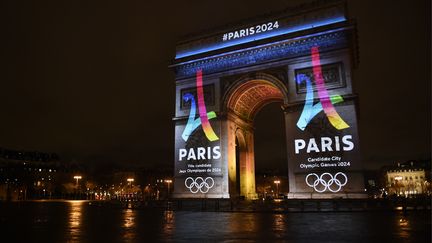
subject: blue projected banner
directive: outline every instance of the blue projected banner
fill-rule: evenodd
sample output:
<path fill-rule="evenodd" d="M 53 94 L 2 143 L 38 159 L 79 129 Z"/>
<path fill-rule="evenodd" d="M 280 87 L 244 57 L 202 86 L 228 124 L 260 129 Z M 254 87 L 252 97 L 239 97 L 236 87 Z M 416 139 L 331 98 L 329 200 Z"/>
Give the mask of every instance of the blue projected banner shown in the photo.
<path fill-rule="evenodd" d="M 332 6 L 320 10 L 320 14 L 315 13 L 307 13 L 300 15 L 293 16 L 281 19 L 258 23 L 253 25 L 247 26 L 234 30 L 222 33 L 194 41 L 191 41 L 177 46 L 176 55 L 176 59 L 182 58 L 208 52 L 224 48 L 246 43 L 273 37 L 318 27 L 346 21 L 343 6 L 337 5 L 339 6 Z"/>

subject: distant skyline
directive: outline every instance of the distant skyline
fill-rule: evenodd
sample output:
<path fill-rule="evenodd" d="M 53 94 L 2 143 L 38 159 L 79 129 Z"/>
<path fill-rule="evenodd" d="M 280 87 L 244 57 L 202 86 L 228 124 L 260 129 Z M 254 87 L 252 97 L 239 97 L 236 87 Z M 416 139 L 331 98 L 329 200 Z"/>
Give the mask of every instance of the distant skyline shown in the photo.
<path fill-rule="evenodd" d="M 3 33 L 2 65 L 0 75 L 2 82 L 0 129 L 0 147 L 20 150 L 58 153 L 62 159 L 98 164 L 151 165 L 171 166 L 174 162 L 174 122 L 175 88 L 174 73 L 167 67 L 175 55 L 175 44 L 185 35 L 240 22 L 310 1 L 288 1 L 277 0 L 242 3 L 229 1 L 207 2 L 202 1 L 149 3 L 144 1 L 128 2 L 107 1 L 73 2 L 49 1 L 28 3 L 6 0 L 1 3 L 0 11 Z M 431 57 L 430 38 L 431 34 L 430 1 L 359 1 L 349 0 L 348 5 L 349 17 L 357 21 L 360 62 L 353 72 L 354 87 L 359 96 L 359 129 L 360 143 L 365 168 L 376 168 L 392 162 L 431 158 Z M 257 156 L 268 154 L 269 164 L 278 167 L 284 150 L 280 150 L 284 137 L 277 136 L 284 125 L 271 124 L 278 116 L 277 104 L 264 109 L 257 119 L 257 136 L 263 139 L 257 141 Z"/>

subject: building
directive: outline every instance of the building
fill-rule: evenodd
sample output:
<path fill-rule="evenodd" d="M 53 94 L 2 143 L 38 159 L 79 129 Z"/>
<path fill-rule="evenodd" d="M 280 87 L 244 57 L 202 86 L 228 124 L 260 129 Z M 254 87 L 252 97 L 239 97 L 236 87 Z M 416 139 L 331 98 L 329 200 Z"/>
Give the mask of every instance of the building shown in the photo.
<path fill-rule="evenodd" d="M 58 176 L 59 170 L 59 158 L 57 154 L 53 154 L 33 151 L 22 151 L 0 148 L 0 200 L 21 200 L 29 198 L 50 198 L 55 192 L 57 190 L 55 182 Z"/>
<path fill-rule="evenodd" d="M 430 182 L 430 171 L 428 168 L 427 163 L 423 162 L 409 161 L 405 163 L 398 163 L 398 166 L 390 167 L 385 170 L 386 184 L 387 193 L 390 195 L 393 195 L 409 197 L 419 195 L 430 195 L 431 191 Z M 430 161 L 429 163 L 429 169 L 430 167 Z"/>

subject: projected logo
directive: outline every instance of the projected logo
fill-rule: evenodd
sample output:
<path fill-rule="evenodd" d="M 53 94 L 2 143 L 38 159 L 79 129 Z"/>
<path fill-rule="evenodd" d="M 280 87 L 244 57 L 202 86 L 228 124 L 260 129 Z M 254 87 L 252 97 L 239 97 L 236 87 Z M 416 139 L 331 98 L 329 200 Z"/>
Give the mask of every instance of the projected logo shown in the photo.
<path fill-rule="evenodd" d="M 185 181 L 185 187 L 189 189 L 191 193 L 195 193 L 194 194 L 199 192 L 203 193 L 207 193 L 214 185 L 214 179 L 211 177 L 206 177 L 205 179 L 201 177 L 196 177 L 195 179 L 191 177 L 187 177 Z"/>
<path fill-rule="evenodd" d="M 182 137 L 185 142 L 189 139 L 190 135 L 201 125 L 206 136 L 209 141 L 215 141 L 219 139 L 215 133 L 209 121 L 211 119 L 216 118 L 216 114 L 213 110 L 207 113 L 205 104 L 204 99 L 203 87 L 202 82 L 202 70 L 198 70 L 196 74 L 196 82 L 198 103 L 199 117 L 195 119 L 196 115 L 196 103 L 195 98 L 192 94 L 188 93 L 183 95 L 183 100 L 186 102 L 191 102 L 191 107 L 189 116 L 187 124 L 182 134 Z"/>
<path fill-rule="evenodd" d="M 323 110 L 328 119 L 332 126 L 339 130 L 345 129 L 350 126 L 340 117 L 333 105 L 338 103 L 343 102 L 342 96 L 338 95 L 329 96 L 327 89 L 325 87 L 325 81 L 323 77 L 321 68 L 319 51 L 318 47 L 312 47 L 311 52 L 314 78 L 317 89 L 318 95 L 320 101 L 316 104 L 313 104 L 314 100 L 314 94 L 310 78 L 304 74 L 298 74 L 296 78 L 298 84 L 306 81 L 306 91 L 305 104 L 301 115 L 297 123 L 297 127 L 303 132 L 309 123 L 317 114 Z"/>
<path fill-rule="evenodd" d="M 340 172 L 336 173 L 334 176 L 327 172 L 320 175 L 320 176 L 315 173 L 311 173 L 307 175 L 305 179 L 306 183 L 309 187 L 312 187 L 316 192 L 321 193 L 327 190 L 334 193 L 339 192 L 342 188 L 344 186 L 347 184 L 348 180 L 347 176 L 344 173 Z"/>

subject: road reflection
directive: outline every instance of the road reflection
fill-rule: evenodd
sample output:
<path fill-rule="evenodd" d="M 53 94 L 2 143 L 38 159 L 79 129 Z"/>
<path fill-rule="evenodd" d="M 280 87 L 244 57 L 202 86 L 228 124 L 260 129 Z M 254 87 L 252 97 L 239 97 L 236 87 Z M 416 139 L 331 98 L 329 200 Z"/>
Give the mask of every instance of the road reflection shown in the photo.
<path fill-rule="evenodd" d="M 410 223 L 408 219 L 405 215 L 401 215 L 400 217 L 397 217 L 398 221 L 397 222 L 398 228 L 397 226 L 398 231 L 397 232 L 399 236 L 403 239 L 409 239 L 411 236 L 411 231 L 412 231 Z"/>
<path fill-rule="evenodd" d="M 170 242 L 174 241 L 191 242 L 220 241 L 243 242 L 247 241 L 258 242 L 288 241 L 297 242 L 373 242 L 378 239 L 382 242 L 430 242 L 430 210 L 400 212 L 347 212 L 279 213 L 218 212 L 184 211 L 161 210 L 153 208 L 122 208 L 112 204 L 100 204 L 88 201 L 64 200 L 48 202 L 29 202 L 0 204 L 0 219 L 4 230 L 12 239 L 4 242 Z"/>
<path fill-rule="evenodd" d="M 273 217 L 273 231 L 276 235 L 277 233 L 277 237 L 280 237 L 285 234 L 283 233 L 285 232 L 287 227 L 285 219 L 285 215 L 279 214 L 274 214 Z"/>
<path fill-rule="evenodd" d="M 134 210 L 130 208 L 128 208 L 123 210 L 123 223 L 122 227 L 124 231 L 123 237 L 124 241 L 129 242 L 135 239 L 136 237 L 136 224 L 137 212 Z"/>
<path fill-rule="evenodd" d="M 77 200 L 70 200 L 72 201 L 68 201 L 69 207 L 69 216 L 68 220 L 69 226 L 69 235 L 68 239 L 73 242 L 75 242 L 79 241 L 82 231 L 81 227 L 82 217 L 82 212 L 85 201 Z"/>
<path fill-rule="evenodd" d="M 162 233 L 166 236 L 172 236 L 174 232 L 175 224 L 174 217 L 174 213 L 172 210 L 168 210 L 164 212 L 164 220 Z"/>

